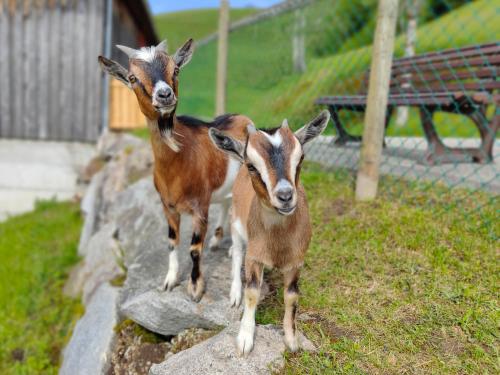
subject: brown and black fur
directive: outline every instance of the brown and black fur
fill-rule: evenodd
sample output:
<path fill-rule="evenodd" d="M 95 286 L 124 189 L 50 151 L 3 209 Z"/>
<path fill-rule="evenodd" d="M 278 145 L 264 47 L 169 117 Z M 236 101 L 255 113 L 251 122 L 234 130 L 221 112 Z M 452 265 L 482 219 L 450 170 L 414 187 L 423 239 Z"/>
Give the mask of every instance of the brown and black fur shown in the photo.
<path fill-rule="evenodd" d="M 179 90 L 179 71 L 191 58 L 194 48 L 193 40 L 189 39 L 172 57 L 166 53 L 166 46 L 164 42 L 157 46 L 134 50 L 127 47 L 117 46 L 129 56 L 129 70 L 125 69 L 117 63 L 101 56 L 99 61 L 103 69 L 133 90 L 136 95 L 141 110 L 147 118 L 154 157 L 154 184 L 163 204 L 163 208 L 169 227 L 169 269 L 163 287 L 170 290 L 177 284 L 178 261 L 176 252 L 180 242 L 180 214 L 188 214 L 192 216 L 193 226 L 190 253 L 193 264 L 188 286 L 192 298 L 197 301 L 203 296 L 205 286 L 202 273 L 201 258 L 208 222 L 208 210 L 215 192 L 224 185 L 229 177 L 229 159 L 227 155 L 216 148 L 210 140 L 208 134 L 209 128 L 215 128 L 227 132 L 238 139 L 245 139 L 247 126 L 252 120 L 240 115 L 226 115 L 218 117 L 213 122 L 206 122 L 187 116 L 177 116 L 176 112 Z M 214 244 L 223 237 L 223 229 L 221 225 L 216 230 Z"/>

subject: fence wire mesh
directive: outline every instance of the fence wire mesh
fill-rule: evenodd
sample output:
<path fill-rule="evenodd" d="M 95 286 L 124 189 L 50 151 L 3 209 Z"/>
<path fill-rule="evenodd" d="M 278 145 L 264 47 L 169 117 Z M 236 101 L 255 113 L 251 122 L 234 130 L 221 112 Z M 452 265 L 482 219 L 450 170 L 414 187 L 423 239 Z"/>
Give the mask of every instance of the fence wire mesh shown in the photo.
<path fill-rule="evenodd" d="M 500 123 L 498 70 L 500 63 L 500 2 L 487 0 L 472 1 L 456 0 L 400 0 L 389 104 L 381 173 L 385 176 L 381 181 L 380 192 L 385 195 L 403 197 L 413 204 L 429 206 L 436 210 L 454 210 L 468 217 L 471 224 L 493 237 L 499 237 L 500 143 L 494 139 Z M 227 111 L 245 113 L 260 127 L 277 126 L 286 117 L 294 128 L 300 126 L 324 108 L 329 108 L 334 119 L 325 134 L 308 148 L 308 158 L 333 170 L 346 170 L 351 179 L 358 166 L 360 145 L 359 138 L 362 133 L 373 38 L 377 16 L 377 0 L 292 1 L 279 10 L 232 29 L 229 38 Z M 182 103 L 181 111 L 205 115 L 213 113 L 214 107 L 217 40 L 209 38 L 197 48 L 197 57 L 186 70 L 183 89 L 189 94 Z"/>

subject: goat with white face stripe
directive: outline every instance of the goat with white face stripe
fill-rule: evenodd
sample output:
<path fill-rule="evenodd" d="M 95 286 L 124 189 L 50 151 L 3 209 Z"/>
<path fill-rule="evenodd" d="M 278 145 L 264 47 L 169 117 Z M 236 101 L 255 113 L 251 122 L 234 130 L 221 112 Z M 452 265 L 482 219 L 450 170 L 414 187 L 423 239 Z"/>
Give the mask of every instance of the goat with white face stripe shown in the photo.
<path fill-rule="evenodd" d="M 231 200 L 231 189 L 240 165 L 215 147 L 208 137 L 209 128 L 222 129 L 238 139 L 244 139 L 246 135 L 246 127 L 252 121 L 244 115 L 227 115 L 219 116 L 211 122 L 206 122 L 187 116 L 177 116 L 176 111 L 179 99 L 179 70 L 190 61 L 195 47 L 191 38 L 171 56 L 167 52 L 166 43 L 162 42 L 158 46 L 144 47 L 138 50 L 122 46 L 118 47 L 129 56 L 129 68 L 127 69 L 116 62 L 100 56 L 99 61 L 103 70 L 122 82 L 134 92 L 141 110 L 147 119 L 155 162 L 154 167 L 154 184 L 160 196 L 168 226 L 168 252 L 169 264 L 162 288 L 171 291 L 180 282 L 178 255 L 180 240 L 180 214 L 189 214 L 192 218 L 193 229 L 190 250 L 192 262 L 191 274 L 188 283 L 188 291 L 194 301 L 198 301 L 202 298 L 205 288 L 202 265 L 202 252 L 207 231 L 209 204 L 218 202 L 222 207 L 215 232 L 209 243 L 210 247 L 217 247 L 224 234 L 227 215 Z"/>
<path fill-rule="evenodd" d="M 284 290 L 285 312 L 284 321 L 285 343 L 292 352 L 298 349 L 297 335 L 295 327 L 295 317 L 297 308 L 299 275 L 312 233 L 305 193 L 300 181 L 300 168 L 304 156 L 303 145 L 319 135 L 326 127 L 330 117 L 328 111 L 323 111 L 320 115 L 295 133 L 290 130 L 285 119 L 281 127 L 269 130 L 257 130 L 252 125 L 248 127 L 248 135 L 246 142 L 242 142 L 217 129 L 211 129 L 209 134 L 215 145 L 245 165 L 239 172 L 233 188 L 232 235 L 233 244 L 231 250 L 233 260 L 232 273 L 233 279 L 230 295 L 232 306 L 240 305 L 242 284 L 240 275 L 242 263 L 242 248 L 247 247 L 245 262 L 245 307 L 237 342 L 240 354 L 247 355 L 253 348 L 255 325 L 255 311 L 258 303 L 263 270 L 264 266 L 277 268 L 281 270 L 284 276 Z"/>

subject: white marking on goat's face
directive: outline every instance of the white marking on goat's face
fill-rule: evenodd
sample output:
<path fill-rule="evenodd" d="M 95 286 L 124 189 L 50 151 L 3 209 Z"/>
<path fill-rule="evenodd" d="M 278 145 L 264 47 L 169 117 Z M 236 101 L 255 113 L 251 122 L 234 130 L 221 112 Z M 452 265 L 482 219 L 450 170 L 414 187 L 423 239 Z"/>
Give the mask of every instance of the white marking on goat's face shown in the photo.
<path fill-rule="evenodd" d="M 260 131 L 250 134 L 246 150 L 245 160 L 252 180 L 253 187 L 261 201 L 266 205 L 274 209 L 279 213 L 283 215 L 289 215 L 294 212 L 297 202 L 296 184 L 298 183 L 298 172 L 302 159 L 302 148 L 299 142 L 292 132 L 287 126 L 282 128 L 271 130 L 270 133 Z"/>
<path fill-rule="evenodd" d="M 178 100 L 178 77 L 179 70 L 173 58 L 167 55 L 164 50 L 153 47 L 144 47 L 130 58 L 129 79 L 131 86 L 137 97 L 141 109 L 145 116 L 152 120 L 169 115 L 175 111 Z"/>
<path fill-rule="evenodd" d="M 177 101 L 174 91 L 171 86 L 164 81 L 160 80 L 155 83 L 152 94 L 152 103 L 156 110 L 159 111 L 162 116 L 172 113 L 175 109 Z"/>

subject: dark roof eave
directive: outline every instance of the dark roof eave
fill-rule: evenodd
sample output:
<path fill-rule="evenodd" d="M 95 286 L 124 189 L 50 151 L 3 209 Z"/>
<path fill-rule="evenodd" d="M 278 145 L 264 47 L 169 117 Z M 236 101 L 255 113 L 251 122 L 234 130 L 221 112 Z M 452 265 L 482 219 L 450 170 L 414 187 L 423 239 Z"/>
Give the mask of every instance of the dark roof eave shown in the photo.
<path fill-rule="evenodd" d="M 146 41 L 147 45 L 155 45 L 159 43 L 159 39 L 155 29 L 151 14 L 150 15 L 149 7 L 146 5 L 145 0 L 118 0 L 127 8 L 137 28 L 144 34 Z"/>

